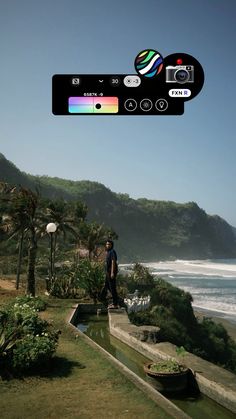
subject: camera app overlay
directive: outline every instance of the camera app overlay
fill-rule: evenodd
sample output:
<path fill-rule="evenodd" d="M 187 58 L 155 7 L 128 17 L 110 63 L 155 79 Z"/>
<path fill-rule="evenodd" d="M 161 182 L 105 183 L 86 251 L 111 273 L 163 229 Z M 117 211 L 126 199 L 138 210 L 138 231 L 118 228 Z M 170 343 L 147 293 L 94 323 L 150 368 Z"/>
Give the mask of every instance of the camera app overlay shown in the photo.
<path fill-rule="evenodd" d="M 201 64 L 193 57 L 184 53 L 178 53 L 170 55 L 163 59 L 161 70 L 156 72 L 156 77 L 146 77 L 150 74 L 150 69 L 156 65 L 153 63 L 154 59 L 147 59 L 144 52 L 140 54 L 140 58 L 137 64 L 138 74 L 76 74 L 54 75 L 52 79 L 52 111 L 54 115 L 143 115 L 182 115 L 184 112 L 184 103 L 194 98 L 202 89 L 204 82 L 204 73 Z"/>

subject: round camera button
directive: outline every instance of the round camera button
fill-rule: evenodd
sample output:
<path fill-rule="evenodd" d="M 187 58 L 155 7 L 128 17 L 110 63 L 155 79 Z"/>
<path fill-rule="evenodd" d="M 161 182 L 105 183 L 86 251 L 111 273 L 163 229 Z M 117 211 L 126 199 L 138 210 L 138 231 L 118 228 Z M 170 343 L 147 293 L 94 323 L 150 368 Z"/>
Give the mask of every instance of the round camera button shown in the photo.
<path fill-rule="evenodd" d="M 144 99 L 140 102 L 140 106 L 141 110 L 147 112 L 151 110 L 153 106 L 153 104 L 151 100 L 149 99 Z"/>
<path fill-rule="evenodd" d="M 124 104 L 125 109 L 130 112 L 135 111 L 137 107 L 137 103 L 136 100 L 135 100 L 131 98 L 129 99 L 127 99 Z"/>
<path fill-rule="evenodd" d="M 168 103 L 167 100 L 166 100 L 162 98 L 161 98 L 157 100 L 155 104 L 156 109 L 161 112 L 165 111 L 168 107 Z"/>

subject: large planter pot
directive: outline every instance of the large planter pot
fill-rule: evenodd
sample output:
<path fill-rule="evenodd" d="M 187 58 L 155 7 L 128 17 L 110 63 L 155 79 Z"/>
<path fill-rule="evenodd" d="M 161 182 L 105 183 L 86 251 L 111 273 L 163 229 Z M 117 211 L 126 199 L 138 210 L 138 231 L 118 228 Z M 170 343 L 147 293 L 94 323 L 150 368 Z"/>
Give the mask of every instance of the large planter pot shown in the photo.
<path fill-rule="evenodd" d="M 187 386 L 188 376 L 189 369 L 181 364 L 180 367 L 180 371 L 176 372 L 166 372 L 157 371 L 159 372 L 154 372 L 150 370 L 151 366 L 155 363 L 151 363 L 144 366 L 144 370 L 147 375 L 149 381 L 159 392 L 166 393 L 178 393 L 185 390 Z"/>

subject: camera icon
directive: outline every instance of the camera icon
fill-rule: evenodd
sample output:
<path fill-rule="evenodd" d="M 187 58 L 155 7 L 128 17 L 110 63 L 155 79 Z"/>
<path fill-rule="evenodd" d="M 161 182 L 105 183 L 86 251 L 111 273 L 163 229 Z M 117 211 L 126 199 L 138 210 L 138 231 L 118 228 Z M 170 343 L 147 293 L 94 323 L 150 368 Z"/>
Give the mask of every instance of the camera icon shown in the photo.
<path fill-rule="evenodd" d="M 77 76 L 76 78 L 72 78 L 71 82 L 73 86 L 74 85 L 79 85 L 80 84 L 80 80 Z"/>
<path fill-rule="evenodd" d="M 193 83 L 194 81 L 194 66 L 188 66 L 179 65 L 175 66 L 167 66 L 166 69 L 166 82 L 169 83 L 178 83 L 182 84 L 187 83 Z"/>

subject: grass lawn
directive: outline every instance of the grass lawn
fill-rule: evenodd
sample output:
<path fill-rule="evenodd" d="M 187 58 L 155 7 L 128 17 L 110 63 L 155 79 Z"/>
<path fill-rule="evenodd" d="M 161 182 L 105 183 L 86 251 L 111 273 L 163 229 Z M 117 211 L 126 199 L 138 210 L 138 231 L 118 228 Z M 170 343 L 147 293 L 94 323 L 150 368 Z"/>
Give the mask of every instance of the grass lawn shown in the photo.
<path fill-rule="evenodd" d="M 11 418 L 23 419 L 30 418 L 34 419 L 61 418 L 96 418 L 100 419 L 105 418 L 143 418 L 147 419 L 168 418 L 167 413 L 163 412 L 157 405 L 138 389 L 109 361 L 98 351 L 90 346 L 83 337 L 79 337 L 66 322 L 66 318 L 75 304 L 75 300 L 66 300 L 50 299 L 47 311 L 43 313 L 43 317 L 52 321 L 56 329 L 60 329 L 62 333 L 59 339 L 59 345 L 55 357 L 52 361 L 50 369 L 41 372 L 40 376 L 28 376 L 21 379 L 12 379 L 8 381 L 0 380 L 0 419 Z M 16 291 L 0 289 L 0 306 L 16 295 Z"/>

